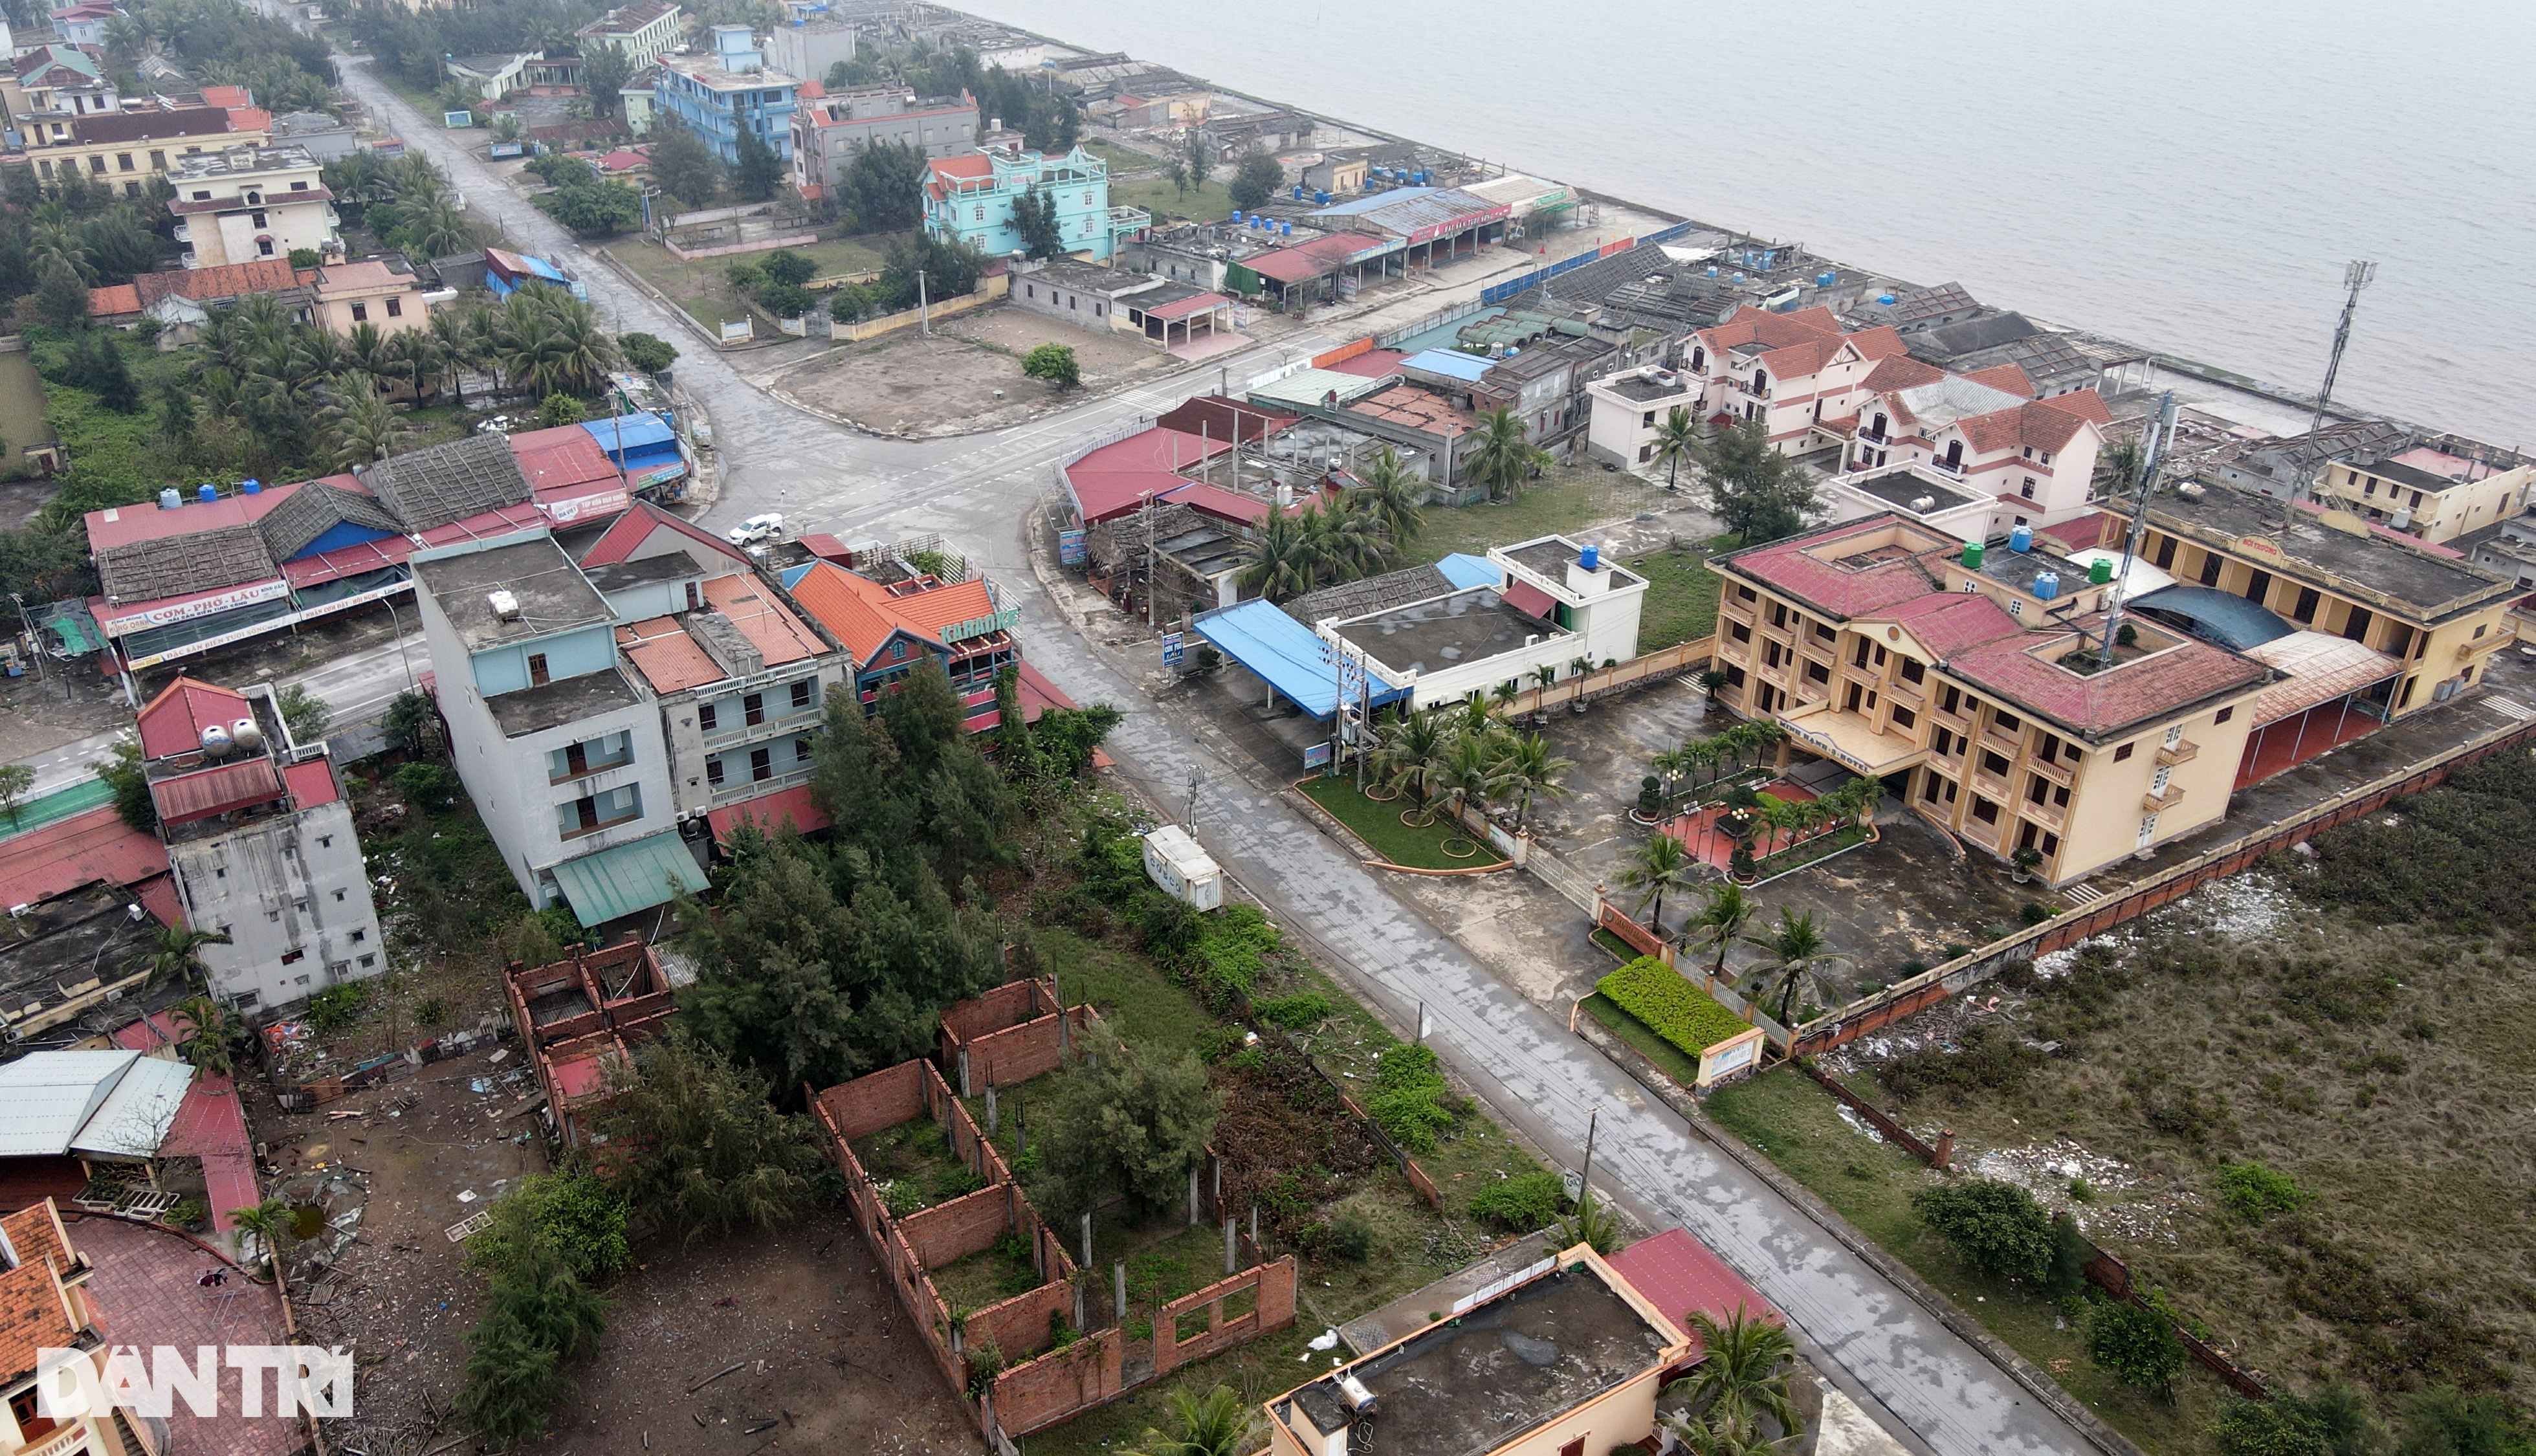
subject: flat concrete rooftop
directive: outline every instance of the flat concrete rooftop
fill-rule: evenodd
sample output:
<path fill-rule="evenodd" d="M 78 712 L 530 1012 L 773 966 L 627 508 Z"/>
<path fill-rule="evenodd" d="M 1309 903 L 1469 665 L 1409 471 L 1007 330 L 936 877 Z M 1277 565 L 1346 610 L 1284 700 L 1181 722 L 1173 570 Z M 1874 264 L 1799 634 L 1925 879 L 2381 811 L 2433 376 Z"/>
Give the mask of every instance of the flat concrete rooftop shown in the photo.
<path fill-rule="evenodd" d="M 1574 635 L 1509 606 L 1495 589 L 1478 588 L 1437 599 L 1372 614 L 1340 624 L 1336 631 L 1386 668 L 1427 673 L 1520 650 L 1531 637 L 1544 653 L 1543 663 L 1560 662 L 1555 645 Z"/>
<path fill-rule="evenodd" d="M 451 623 L 463 646 L 472 653 L 509 642 L 529 640 L 612 620 L 612 612 L 574 563 L 550 538 L 538 538 L 414 564 L 413 575 Z M 518 603 L 518 614 L 506 619 L 494 608 L 489 596 L 497 590 L 509 592 Z"/>
<path fill-rule="evenodd" d="M 2325 524 L 2320 514 L 2223 486 L 2203 485 L 2198 499 L 2176 493 L 2160 494 L 2149 505 L 2150 522 L 2221 544 L 2251 536 L 2275 544 L 2290 567 L 2303 567 L 2332 583 L 2349 583 L 2412 607 L 2424 618 L 2435 618 L 2516 591 L 2512 584 L 2458 557 L 2445 556 L 2376 534 L 2356 535 Z"/>

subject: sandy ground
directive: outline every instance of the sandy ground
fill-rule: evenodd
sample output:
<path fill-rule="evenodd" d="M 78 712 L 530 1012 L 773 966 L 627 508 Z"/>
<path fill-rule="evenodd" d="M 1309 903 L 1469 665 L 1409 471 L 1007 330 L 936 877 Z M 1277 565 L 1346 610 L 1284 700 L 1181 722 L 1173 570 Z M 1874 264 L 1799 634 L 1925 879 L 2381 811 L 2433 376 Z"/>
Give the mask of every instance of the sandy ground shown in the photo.
<path fill-rule="evenodd" d="M 934 437 L 1010 426 L 1046 410 L 1169 370 L 1178 361 L 1126 336 L 1080 330 L 1005 305 L 941 320 L 930 339 L 908 330 L 864 344 L 842 344 L 783 377 L 781 392 L 815 410 L 844 417 L 874 431 L 916 438 Z M 1033 348 L 1051 341 L 1074 348 L 1083 373 L 1079 388 L 1063 393 L 1021 372 L 1021 358 Z"/>

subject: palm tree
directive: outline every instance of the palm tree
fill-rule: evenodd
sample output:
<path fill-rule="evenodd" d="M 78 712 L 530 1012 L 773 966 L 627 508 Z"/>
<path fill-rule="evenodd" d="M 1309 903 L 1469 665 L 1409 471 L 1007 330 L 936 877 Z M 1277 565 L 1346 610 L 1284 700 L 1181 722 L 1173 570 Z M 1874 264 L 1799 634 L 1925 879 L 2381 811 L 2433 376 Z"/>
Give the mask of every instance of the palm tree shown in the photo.
<path fill-rule="evenodd" d="M 391 337 L 388 346 L 388 356 L 403 367 L 406 382 L 411 391 L 411 399 L 418 406 L 422 399 L 422 386 L 426 373 L 437 379 L 440 350 L 431 334 L 424 329 L 406 329 Z"/>
<path fill-rule="evenodd" d="M 1556 683 L 1558 668 L 1553 665 L 1540 665 L 1533 668 L 1533 674 L 1541 688 L 1546 688 Z"/>
<path fill-rule="evenodd" d="M 1703 886 L 1705 902 L 1701 910 L 1684 923 L 1685 944 L 1697 944 L 1713 951 L 1711 978 L 1722 979 L 1728 953 L 1734 945 L 1742 942 L 1744 928 L 1757 910 L 1741 885 L 1729 880 Z"/>
<path fill-rule="evenodd" d="M 338 467 L 348 470 L 385 459 L 391 452 L 398 429 L 398 417 L 392 406 L 379 396 L 369 377 L 349 374 L 339 381 L 337 401 L 326 408 L 321 417 L 335 446 Z"/>
<path fill-rule="evenodd" d="M 1452 796 L 1457 806 L 1468 804 L 1485 812 L 1490 799 L 1504 788 L 1505 782 L 1487 735 L 1465 731 L 1454 736 L 1438 769 L 1436 785 Z"/>
<path fill-rule="evenodd" d="M 1464 456 L 1469 476 L 1487 487 L 1490 500 L 1509 499 L 1534 470 L 1548 463 L 1551 457 L 1528 441 L 1529 427 L 1508 409 L 1499 409 L 1481 417 L 1477 429 L 1478 441 Z"/>
<path fill-rule="evenodd" d="M 447 367 L 457 404 L 464 405 L 463 377 L 465 370 L 478 358 L 482 346 L 469 313 L 453 308 L 444 308 L 431 313 L 428 330 L 443 364 Z"/>
<path fill-rule="evenodd" d="M 1182 1388 L 1170 1391 L 1172 1432 L 1149 1428 L 1138 1445 L 1123 1456 L 1236 1456 L 1244 1447 L 1253 1410 L 1229 1386 L 1218 1385 L 1199 1395 Z"/>
<path fill-rule="evenodd" d="M 1810 810 L 1807 804 L 1764 793 L 1760 798 L 1759 814 L 1767 832 L 1770 849 L 1764 852 L 1764 856 L 1782 847 L 1781 836 L 1794 836 L 1802 833 Z"/>
<path fill-rule="evenodd" d="M 254 1234 L 261 1241 L 278 1277 L 281 1271 L 280 1254 L 283 1240 L 291 1231 L 293 1211 L 284 1199 L 267 1198 L 257 1205 L 229 1210 L 232 1225 L 242 1233 Z"/>
<path fill-rule="evenodd" d="M 1356 471 L 1359 486 L 1347 492 L 1342 502 L 1347 510 L 1367 514 L 1377 522 L 1394 551 L 1406 550 L 1423 529 L 1423 506 L 1429 492 L 1426 483 L 1403 467 L 1394 448 L 1386 445 L 1375 458 Z"/>
<path fill-rule="evenodd" d="M 1434 710 L 1410 711 L 1387 726 L 1368 762 L 1387 788 L 1410 793 L 1422 806 L 1438 790 L 1444 754 L 1452 735 Z"/>
<path fill-rule="evenodd" d="M 391 359 L 387 339 L 373 322 L 356 323 L 343 342 L 341 351 L 344 363 L 374 379 L 388 374 Z"/>
<path fill-rule="evenodd" d="M 1662 936 L 1662 906 L 1667 893 L 1691 886 L 1698 861 L 1690 856 L 1680 840 L 1660 831 L 1649 836 L 1629 855 L 1616 882 L 1623 889 L 1637 893 L 1641 907 L 1652 905 L 1648 927 Z"/>
<path fill-rule="evenodd" d="M 1678 1432 L 1692 1422 L 1709 1433 L 1733 1436 L 1741 1445 L 1695 1449 L 1768 1450 L 1773 1443 L 1756 1444 L 1764 1416 L 1780 1429 L 1780 1441 L 1803 1434 L 1804 1425 L 1795 1409 L 1789 1386 L 1797 1353 L 1792 1339 L 1781 1324 L 1753 1318 L 1741 1306 L 1722 1323 L 1704 1311 L 1690 1311 L 1689 1318 L 1704 1355 L 1690 1375 L 1667 1387 L 1665 1394 L 1686 1398 L 1697 1414 L 1671 1419 Z"/>
<path fill-rule="evenodd" d="M 1253 591 L 1275 603 L 1311 590 L 1315 582 L 1313 543 L 1297 518 L 1273 512 L 1262 521 L 1242 549 L 1242 566 L 1237 581 L 1243 591 Z"/>
<path fill-rule="evenodd" d="M 2139 435 L 2131 434 L 2107 440 L 2100 449 L 2095 465 L 2094 483 L 2100 495 L 2117 496 L 2136 486 L 2143 459 L 2143 444 Z"/>
<path fill-rule="evenodd" d="M 1384 563 L 1387 541 L 1378 520 L 1369 514 L 1314 505 L 1301 512 L 1298 520 L 1306 539 L 1316 585 L 1357 579 Z"/>
<path fill-rule="evenodd" d="M 236 1024 L 224 1008 L 208 994 L 197 994 L 173 1004 L 168 1010 L 169 1019 L 186 1021 L 194 1028 L 194 1035 L 183 1043 L 180 1051 L 186 1060 L 207 1074 L 224 1075 L 234 1070 Z"/>
<path fill-rule="evenodd" d="M 1801 990 L 1818 1004 L 1830 1001 L 1820 973 L 1854 958 L 1830 951 L 1815 914 L 1782 906 L 1779 920 L 1762 935 L 1746 937 L 1746 943 L 1762 951 L 1767 959 L 1747 980 L 1746 995 L 1756 995 L 1770 987 L 1777 991 L 1777 1019 L 1785 1027 Z"/>
<path fill-rule="evenodd" d="M 229 935 L 220 932 L 195 930 L 179 926 L 158 926 L 151 932 L 150 947 L 132 968 L 147 972 L 146 985 L 155 986 L 172 979 L 183 984 L 199 985 L 205 969 L 199 953 L 205 945 L 226 945 L 232 943 Z"/>
<path fill-rule="evenodd" d="M 1668 466 L 1668 490 L 1677 489 L 1679 465 L 1695 447 L 1697 436 L 1696 424 L 1691 413 L 1686 408 L 1675 407 L 1669 412 L 1663 424 L 1659 426 L 1653 438 L 1656 459 Z"/>
<path fill-rule="evenodd" d="M 1517 830 L 1528 827 L 1529 811 L 1537 794 L 1562 798 L 1570 792 L 1559 781 L 1565 772 L 1577 766 L 1575 761 L 1556 755 L 1543 735 L 1536 733 L 1525 735 L 1508 735 L 1499 767 L 1506 791 L 1518 796 Z"/>

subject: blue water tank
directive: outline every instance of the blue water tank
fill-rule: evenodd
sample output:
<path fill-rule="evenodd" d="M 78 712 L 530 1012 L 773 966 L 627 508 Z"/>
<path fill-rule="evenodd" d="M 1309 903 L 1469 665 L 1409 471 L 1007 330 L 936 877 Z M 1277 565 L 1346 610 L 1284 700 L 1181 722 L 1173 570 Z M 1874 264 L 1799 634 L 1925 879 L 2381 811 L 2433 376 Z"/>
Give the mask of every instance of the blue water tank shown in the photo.
<path fill-rule="evenodd" d="M 2012 551 L 2022 553 L 2031 550 L 2034 534 L 2030 526 L 2020 525 L 2012 529 L 2009 538 L 2009 547 Z"/>
<path fill-rule="evenodd" d="M 1299 201 L 1302 200 L 1304 192 L 1303 186 L 1299 183 L 1293 186 L 1291 194 L 1292 200 Z"/>
<path fill-rule="evenodd" d="M 1316 190 L 1313 195 L 1313 199 L 1316 205 L 1327 206 L 1331 199 L 1331 194 L 1325 190 Z"/>
<path fill-rule="evenodd" d="M 175 487 L 165 487 L 159 492 L 158 501 L 159 508 L 163 510 L 177 509 L 181 505 L 182 495 Z"/>
<path fill-rule="evenodd" d="M 1599 569 L 1599 545 L 1587 544 L 1581 549 L 1579 565 L 1586 571 L 1594 571 Z"/>
<path fill-rule="evenodd" d="M 1720 275 L 1720 271 L 1718 267 L 1711 265 L 1706 270 L 1706 276 L 1710 278 L 1715 278 Z"/>
<path fill-rule="evenodd" d="M 1815 281 L 1817 286 L 1829 286 L 1837 281 L 1837 276 L 1835 272 L 1827 271 L 1818 275 Z"/>
<path fill-rule="evenodd" d="M 241 493 L 248 495 L 256 495 L 261 493 L 263 488 L 259 479 L 250 477 L 241 482 Z"/>
<path fill-rule="evenodd" d="M 2045 572 L 2038 575 L 2034 582 L 2033 593 L 2038 600 L 2049 601 L 2058 598 L 2060 582 L 2060 575 L 2056 572 Z"/>
<path fill-rule="evenodd" d="M 1739 283 L 1744 281 L 1745 275 L 1743 271 L 1738 271 L 1732 274 L 1732 281 Z"/>
<path fill-rule="evenodd" d="M 1243 222 L 1243 213 L 1238 209 L 1233 209 L 1229 216 L 1229 221 L 1237 226 Z"/>
<path fill-rule="evenodd" d="M 1897 302 L 1896 295 L 1888 291 L 1878 294 L 1875 301 L 1879 304 L 1889 306 Z"/>
<path fill-rule="evenodd" d="M 200 501 L 204 503 L 213 503 L 219 499 L 219 492 L 216 484 L 209 482 L 204 482 L 199 485 L 197 494 Z"/>
<path fill-rule="evenodd" d="M 1285 222 L 1280 224 L 1280 229 L 1281 235 L 1291 236 L 1293 232 L 1293 225 L 1291 222 Z"/>

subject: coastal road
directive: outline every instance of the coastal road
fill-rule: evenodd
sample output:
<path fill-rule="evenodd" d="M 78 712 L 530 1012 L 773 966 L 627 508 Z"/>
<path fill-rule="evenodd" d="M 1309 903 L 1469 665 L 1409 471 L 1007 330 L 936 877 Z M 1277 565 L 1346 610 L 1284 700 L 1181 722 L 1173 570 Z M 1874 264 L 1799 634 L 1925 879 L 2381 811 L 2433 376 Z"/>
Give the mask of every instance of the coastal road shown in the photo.
<path fill-rule="evenodd" d="M 1078 440 L 1216 386 L 1213 366 L 1008 430 L 921 444 L 876 438 L 830 424 L 776 401 L 741 371 L 749 355 L 715 355 L 640 291 L 503 186 L 450 134 L 425 123 L 355 61 L 345 61 L 344 84 L 529 247 L 567 263 L 623 329 L 644 329 L 680 344 L 679 377 L 713 414 L 725 472 L 724 493 L 706 520 L 717 527 L 761 510 L 784 510 L 794 529 L 829 531 L 851 539 L 940 532 L 986 565 L 1022 604 L 1032 660 L 1080 701 L 1109 700 L 1128 711 L 1111 743 L 1124 767 L 1166 802 L 1181 794 L 1193 769 L 1202 784 L 1194 827 L 1211 852 L 1294 931 L 1308 938 L 1400 1023 L 1423 1000 L 1435 1024 L 1431 1040 L 1493 1110 L 1544 1147 L 1573 1158 L 1592 1111 L 1601 1111 L 1597 1164 L 1635 1209 L 1660 1226 L 1678 1222 L 1717 1249 L 1788 1314 L 1841 1385 L 1922 1452 L 2021 1455 L 2086 1450 L 2082 1436 L 1802 1213 L 1710 1146 L 1550 1016 L 1503 984 L 1299 817 L 1269 785 L 1247 777 L 1242 754 L 1210 748 L 1208 725 L 1179 721 L 1089 639 L 1123 627 L 1109 604 L 1042 587 L 1032 568 L 1023 523 L 1052 485 L 1054 462 Z M 1306 334 L 1222 361 L 1239 379 L 1330 345 Z"/>

